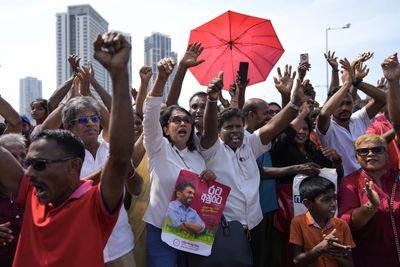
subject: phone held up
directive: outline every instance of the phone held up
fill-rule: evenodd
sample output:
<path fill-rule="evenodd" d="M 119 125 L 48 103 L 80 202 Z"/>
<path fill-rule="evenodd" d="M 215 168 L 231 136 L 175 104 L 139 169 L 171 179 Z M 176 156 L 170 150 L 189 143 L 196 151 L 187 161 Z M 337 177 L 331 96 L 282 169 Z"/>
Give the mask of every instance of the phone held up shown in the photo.
<path fill-rule="evenodd" d="M 304 54 L 300 54 L 300 64 L 307 63 L 305 64 L 309 64 L 309 57 L 308 53 L 302 53 Z"/>
<path fill-rule="evenodd" d="M 238 73 L 240 81 L 243 83 L 247 82 L 248 78 L 248 71 L 249 63 L 247 62 L 240 62 L 239 66 L 239 70 Z"/>

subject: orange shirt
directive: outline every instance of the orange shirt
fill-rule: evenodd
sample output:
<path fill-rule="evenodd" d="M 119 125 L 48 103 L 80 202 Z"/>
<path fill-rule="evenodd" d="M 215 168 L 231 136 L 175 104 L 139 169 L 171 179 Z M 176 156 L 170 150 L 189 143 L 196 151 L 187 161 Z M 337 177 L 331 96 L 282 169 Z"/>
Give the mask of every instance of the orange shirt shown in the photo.
<path fill-rule="evenodd" d="M 304 251 L 309 251 L 323 240 L 323 236 L 329 234 L 334 228 L 336 229 L 335 236 L 340 244 L 355 247 L 349 227 L 346 222 L 340 219 L 336 218 L 332 218 L 328 223 L 323 229 L 319 228 L 309 212 L 305 213 L 307 214 L 300 215 L 293 218 L 291 223 L 290 230 L 290 237 L 289 242 L 296 245 L 303 247 Z M 315 261 L 308 267 L 338 267 L 337 262 L 334 257 L 328 254 L 323 254 Z"/>
<path fill-rule="evenodd" d="M 51 205 L 44 205 L 40 203 L 35 194 L 35 189 L 29 185 L 29 177 L 24 177 L 21 183 L 19 191 L 18 201 L 26 204 L 24 218 L 13 267 L 42 267 L 46 266 L 53 267 L 91 267 L 104 266 L 103 255 L 103 250 L 117 220 L 119 211 L 115 212 L 111 215 L 104 206 L 99 188 L 98 186 L 92 186 L 92 181 L 81 181 L 81 186 L 62 204 L 56 208 Z"/>

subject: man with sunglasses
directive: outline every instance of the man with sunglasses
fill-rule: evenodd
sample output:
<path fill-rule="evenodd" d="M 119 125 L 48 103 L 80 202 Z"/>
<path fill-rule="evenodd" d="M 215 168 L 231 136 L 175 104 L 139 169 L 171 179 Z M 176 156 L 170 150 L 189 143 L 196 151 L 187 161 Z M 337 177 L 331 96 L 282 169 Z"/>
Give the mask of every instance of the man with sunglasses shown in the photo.
<path fill-rule="evenodd" d="M 94 187 L 91 182 L 80 181 L 79 177 L 85 152 L 82 142 L 73 134 L 66 130 L 56 130 L 44 131 L 34 139 L 28 152 L 24 170 L 8 151 L 0 147 L 0 189 L 15 195 L 18 193 L 17 201 L 25 203 L 25 215 L 13 267 L 42 266 L 66 267 L 71 266 L 104 266 L 103 255 L 103 249 L 116 222 L 121 205 L 126 177 L 130 177 L 131 163 L 131 158 L 133 147 L 133 127 L 127 127 L 124 131 L 120 129 L 127 125 L 133 125 L 133 117 L 129 93 L 128 70 L 127 65 L 131 51 L 131 46 L 120 33 L 111 32 L 97 37 L 94 44 L 95 58 L 109 71 L 113 85 L 113 103 L 111 111 L 110 146 L 110 153 L 107 161 L 100 175 L 100 184 Z M 0 242 L 7 242 L 14 238 L 10 232 L 6 237 L 0 235 Z"/>
<path fill-rule="evenodd" d="M 340 60 L 343 70 L 342 79 L 343 85 L 332 90 L 328 94 L 328 99 L 321 109 L 318 119 L 316 131 L 321 142 L 324 147 L 333 147 L 342 158 L 344 171 L 345 176 L 359 169 L 360 166 L 355 157 L 353 146 L 355 139 L 365 133 L 368 127 L 373 121 L 375 116 L 382 108 L 385 104 L 386 94 L 368 83 L 358 82 L 354 76 L 354 69 L 346 59 Z M 358 111 L 353 113 L 353 107 L 354 105 L 352 96 L 350 92 L 353 86 L 359 89 L 372 98 L 365 107 Z"/>

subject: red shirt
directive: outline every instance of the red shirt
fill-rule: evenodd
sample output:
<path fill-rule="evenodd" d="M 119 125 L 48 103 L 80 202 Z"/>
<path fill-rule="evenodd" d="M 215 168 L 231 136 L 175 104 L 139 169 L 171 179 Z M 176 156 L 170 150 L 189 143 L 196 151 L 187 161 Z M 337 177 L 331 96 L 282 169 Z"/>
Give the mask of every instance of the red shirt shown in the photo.
<path fill-rule="evenodd" d="M 119 212 L 114 212 L 111 216 L 105 207 L 100 193 L 99 186 L 92 186 L 92 181 L 81 181 L 81 186 L 62 204 L 56 208 L 50 204 L 46 205 L 40 203 L 35 194 L 35 189 L 28 184 L 28 177 L 24 177 L 20 187 L 20 193 L 17 200 L 26 204 L 23 223 L 13 267 L 41 267 L 45 266 L 64 267 L 91 267 L 104 266 L 103 255 L 103 250 L 117 220 Z"/>
<path fill-rule="evenodd" d="M 381 177 L 382 187 L 379 187 L 374 181 L 374 187 L 380 198 L 380 205 L 377 212 L 363 228 L 359 229 L 355 229 L 351 223 L 351 217 L 353 210 L 368 202 L 368 198 L 364 189 L 364 178 L 373 181 L 373 179 L 361 169 L 345 177 L 342 182 L 338 195 L 339 199 L 339 217 L 349 223 L 352 234 L 357 247 L 353 251 L 353 258 L 355 266 L 372 267 L 380 266 L 389 267 L 396 267 L 400 266 L 397 256 L 394 234 L 389 213 L 389 203 L 394 179 L 397 175 L 397 171 L 391 170 Z M 394 204 L 394 215 L 396 224 L 397 232 L 400 233 L 400 183 L 398 183 L 396 190 Z"/>
<path fill-rule="evenodd" d="M 392 129 L 392 125 L 391 124 L 387 119 L 383 113 L 375 117 L 375 122 L 371 124 L 368 128 L 366 132 L 368 134 L 373 134 L 382 135 Z M 399 157 L 400 151 L 397 144 L 396 140 L 395 139 L 388 143 L 388 149 L 389 159 L 386 165 L 389 169 L 399 170 Z"/>

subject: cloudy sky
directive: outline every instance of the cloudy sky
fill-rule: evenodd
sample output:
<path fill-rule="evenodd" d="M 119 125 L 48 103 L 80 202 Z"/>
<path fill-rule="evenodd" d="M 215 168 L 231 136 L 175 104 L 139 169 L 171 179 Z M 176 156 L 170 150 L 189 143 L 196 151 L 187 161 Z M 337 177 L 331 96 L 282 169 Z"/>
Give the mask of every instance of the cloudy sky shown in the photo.
<path fill-rule="evenodd" d="M 329 31 L 329 49 L 335 50 L 338 56 L 352 58 L 365 51 L 375 51 L 375 56 L 367 63 L 371 70 L 365 81 L 373 83 L 383 74 L 379 64 L 391 53 L 400 51 L 400 29 L 399 24 L 400 4 L 398 0 L 377 1 L 335 0 L 283 0 L 279 1 L 259 0 L 220 0 L 216 1 L 206 0 L 201 1 L 185 0 L 155 0 L 139 1 L 117 0 L 110 1 L 40 0 L 0 0 L 0 84 L 0 94 L 18 110 L 19 90 L 19 79 L 28 76 L 36 77 L 43 81 L 43 97 L 48 98 L 56 87 L 55 13 L 66 12 L 68 5 L 89 4 L 99 12 L 109 23 L 109 28 L 131 33 L 133 41 L 132 57 L 133 61 L 133 85 L 139 85 L 138 71 L 143 64 L 143 40 L 153 32 L 161 32 L 169 35 L 172 39 L 172 50 L 176 51 L 179 58 L 184 52 L 189 38 L 190 30 L 229 10 L 264 18 L 270 19 L 285 50 L 277 66 L 288 64 L 298 65 L 300 53 L 308 53 L 312 67 L 308 77 L 317 90 L 317 98 L 320 102 L 325 98 L 326 86 L 326 62 L 323 56 L 326 44 L 325 39 L 326 28 L 343 26 L 348 23 L 352 23 L 350 29 Z M 267 101 L 281 101 L 274 87 L 272 78 L 276 73 L 275 68 L 265 82 L 249 87 L 246 96 L 263 98 Z M 183 86 L 181 105 L 186 106 L 191 93 L 204 89 L 189 72 Z"/>

